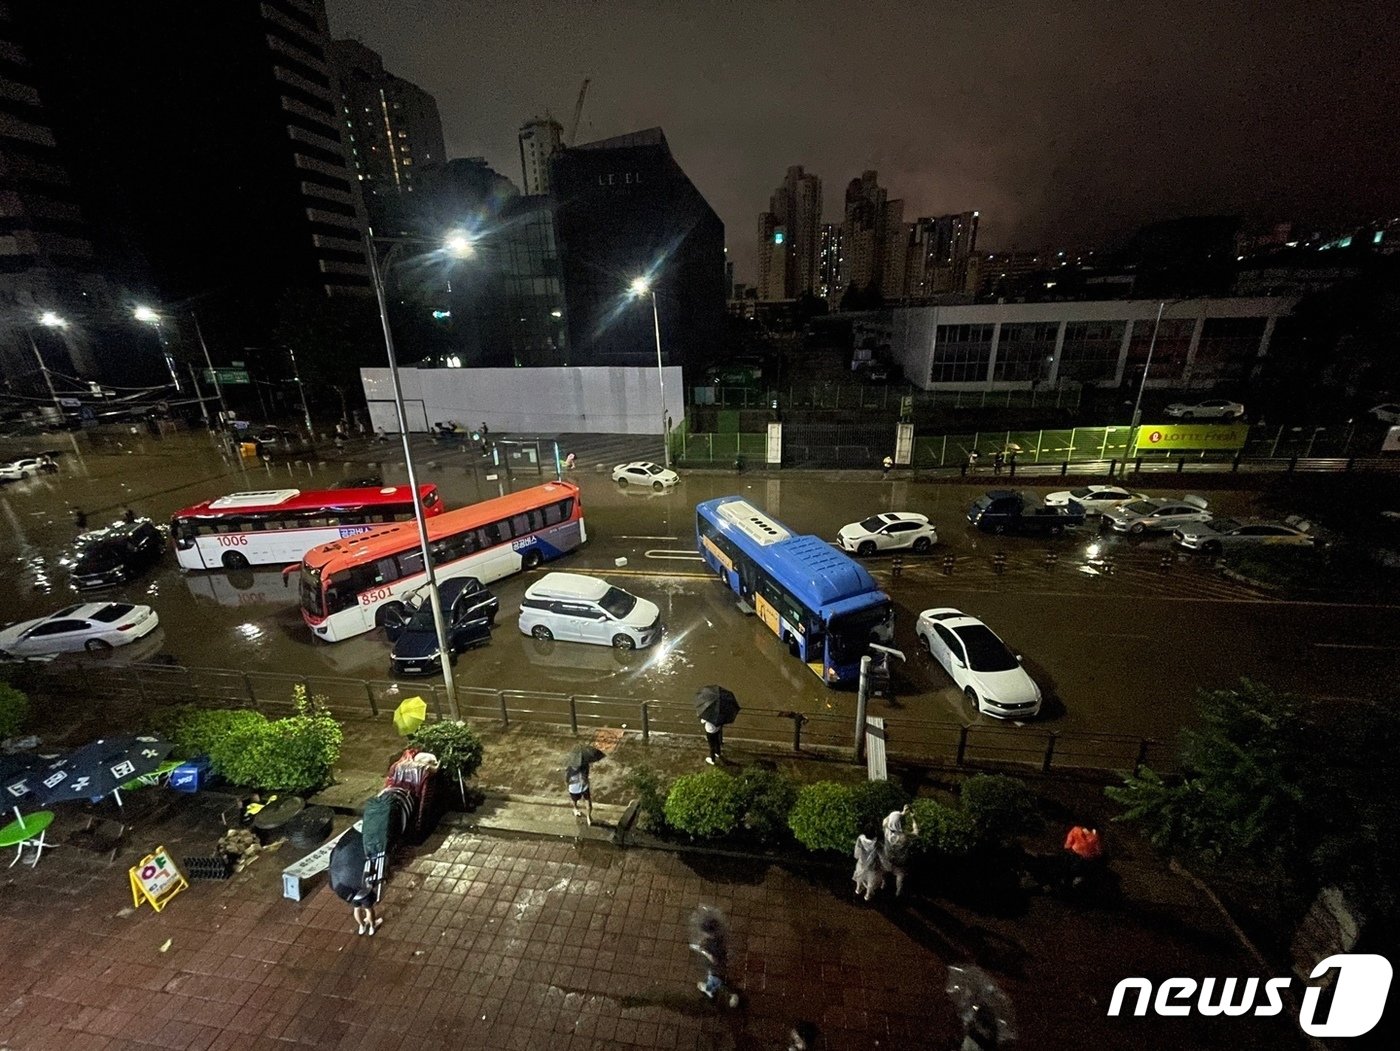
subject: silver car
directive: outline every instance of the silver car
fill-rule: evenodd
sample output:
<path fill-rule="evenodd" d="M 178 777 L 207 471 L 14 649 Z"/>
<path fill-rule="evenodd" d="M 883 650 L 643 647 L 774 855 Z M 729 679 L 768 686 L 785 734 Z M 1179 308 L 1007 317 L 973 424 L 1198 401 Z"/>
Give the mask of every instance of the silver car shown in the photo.
<path fill-rule="evenodd" d="M 1068 506 L 1070 502 L 1074 501 L 1082 505 L 1086 514 L 1100 514 L 1117 505 L 1137 500 L 1151 499 L 1144 494 L 1136 493 L 1115 485 L 1094 484 L 1070 490 L 1049 493 L 1044 499 L 1045 506 Z"/>
<path fill-rule="evenodd" d="M 1228 518 L 1214 518 L 1209 521 L 1177 528 L 1174 533 L 1174 542 L 1185 549 L 1213 555 L 1240 548 L 1268 546 L 1313 547 L 1317 539 L 1308 532 L 1308 523 L 1298 520 L 1283 523 L 1273 522 L 1254 522 L 1244 523 Z"/>
<path fill-rule="evenodd" d="M 1148 531 L 1173 530 L 1181 526 L 1204 522 L 1211 518 L 1207 502 L 1199 496 L 1188 495 L 1176 500 L 1154 499 L 1135 500 L 1107 510 L 1103 514 L 1103 522 L 1115 531 L 1139 534 Z"/>

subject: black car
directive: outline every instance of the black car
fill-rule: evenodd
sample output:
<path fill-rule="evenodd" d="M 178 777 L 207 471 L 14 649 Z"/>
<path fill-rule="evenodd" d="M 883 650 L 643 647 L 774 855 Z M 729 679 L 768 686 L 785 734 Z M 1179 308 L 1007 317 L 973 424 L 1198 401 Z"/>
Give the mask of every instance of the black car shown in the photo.
<path fill-rule="evenodd" d="M 498 598 L 475 577 L 458 577 L 441 582 L 438 587 L 451 661 L 467 649 L 488 643 L 499 606 Z M 390 666 L 391 675 L 429 675 L 440 671 L 439 647 L 431 607 L 425 596 L 406 621 L 386 629 L 394 642 Z"/>
<path fill-rule="evenodd" d="M 89 590 L 113 586 L 135 579 L 161 558 L 165 544 L 164 534 L 148 519 L 137 519 L 79 535 L 73 554 L 71 581 L 76 590 Z"/>
<path fill-rule="evenodd" d="M 983 531 L 998 534 L 1009 533 L 1027 535 L 1059 535 L 1067 528 L 1081 526 L 1085 523 L 1085 510 L 1079 502 L 1071 499 L 1066 504 L 1049 507 L 1043 506 L 1021 493 L 1007 490 L 991 490 L 972 503 L 967 515 L 968 522 Z"/>

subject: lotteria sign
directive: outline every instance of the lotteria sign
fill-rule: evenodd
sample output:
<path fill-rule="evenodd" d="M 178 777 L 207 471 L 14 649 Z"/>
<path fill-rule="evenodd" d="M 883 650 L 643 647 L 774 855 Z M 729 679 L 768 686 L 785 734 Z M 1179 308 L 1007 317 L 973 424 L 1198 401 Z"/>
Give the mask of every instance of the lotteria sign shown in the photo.
<path fill-rule="evenodd" d="M 1214 450 L 1237 450 L 1243 448 L 1248 437 L 1249 428 L 1247 424 L 1218 424 L 1179 423 L 1175 424 L 1144 424 L 1139 426 L 1135 444 L 1137 453 Z"/>

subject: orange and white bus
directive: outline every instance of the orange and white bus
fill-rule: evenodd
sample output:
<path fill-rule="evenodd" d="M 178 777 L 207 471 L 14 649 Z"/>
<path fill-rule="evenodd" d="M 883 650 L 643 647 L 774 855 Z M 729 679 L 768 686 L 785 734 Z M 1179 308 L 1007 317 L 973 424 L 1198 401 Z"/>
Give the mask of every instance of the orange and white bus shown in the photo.
<path fill-rule="evenodd" d="M 438 515 L 426 521 L 435 572 L 439 580 L 469 575 L 487 583 L 558 557 L 585 542 L 586 534 L 578 486 L 568 482 L 553 482 Z M 381 627 L 404 611 L 407 596 L 426 581 L 416 523 L 388 527 L 322 545 L 306 552 L 299 569 L 299 599 L 302 616 L 317 638 L 332 643 Z"/>
<path fill-rule="evenodd" d="M 170 527 L 180 566 L 188 570 L 219 568 L 238 570 L 257 565 L 285 566 L 300 559 L 309 549 L 329 541 L 371 531 L 380 525 L 414 520 L 412 488 L 405 485 L 396 486 L 305 491 L 289 489 L 234 493 L 175 512 Z M 421 484 L 418 488 L 425 515 L 436 516 L 444 509 L 434 484 Z"/>

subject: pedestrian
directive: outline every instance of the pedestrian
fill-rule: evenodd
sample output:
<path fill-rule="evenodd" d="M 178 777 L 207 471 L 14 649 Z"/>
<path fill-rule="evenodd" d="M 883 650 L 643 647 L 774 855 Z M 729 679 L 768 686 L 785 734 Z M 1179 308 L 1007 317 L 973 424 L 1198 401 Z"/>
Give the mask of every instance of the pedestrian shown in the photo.
<path fill-rule="evenodd" d="M 910 806 L 906 805 L 900 810 L 893 811 L 882 821 L 882 837 L 879 854 L 882 868 L 885 872 L 893 874 L 895 881 L 895 897 L 901 896 L 906 876 L 911 850 L 911 837 L 918 835 L 918 827 L 912 815 Z"/>
<path fill-rule="evenodd" d="M 573 452 L 569 452 L 565 458 L 564 464 L 566 471 L 571 471 L 575 469 L 576 463 L 576 454 Z"/>
<path fill-rule="evenodd" d="M 384 920 L 376 915 L 377 889 L 365 880 L 366 855 L 362 833 L 352 827 L 340 837 L 332 850 L 328 865 L 329 883 L 333 892 L 352 907 L 352 913 L 359 935 L 373 935 Z"/>
<path fill-rule="evenodd" d="M 487 423 L 483 421 L 480 428 L 480 435 L 484 442 L 489 435 L 489 429 Z"/>
<path fill-rule="evenodd" d="M 894 461 L 890 455 L 886 455 L 882 461 L 882 478 L 887 478 L 890 471 L 894 465 Z"/>
<path fill-rule="evenodd" d="M 580 765 L 566 769 L 566 779 L 567 789 L 572 805 L 575 818 L 584 817 L 587 824 L 591 826 L 592 810 L 591 790 L 589 780 L 589 764 Z M 580 810 L 580 801 L 586 802 L 587 810 L 586 816 Z"/>
<path fill-rule="evenodd" d="M 129 524 L 135 523 L 137 519 L 136 514 L 132 508 L 128 507 L 124 509 L 123 517 L 123 521 Z"/>
<path fill-rule="evenodd" d="M 709 754 L 706 758 L 706 763 L 713 766 L 723 763 L 722 753 L 723 745 L 723 726 L 709 721 L 702 717 L 701 721 L 709 749 Z"/>
<path fill-rule="evenodd" d="M 1003 452 L 997 451 L 994 457 L 994 475 L 1001 475 L 1005 462 L 1005 456 Z"/>
<path fill-rule="evenodd" d="M 59 469 L 55 460 L 50 456 L 46 454 L 39 458 L 39 466 L 42 471 L 47 474 L 53 474 L 57 473 Z"/>
<path fill-rule="evenodd" d="M 697 983 L 697 988 L 711 1001 L 723 1002 L 732 1008 L 739 1005 L 739 996 L 727 984 L 728 957 L 728 937 L 727 924 L 722 913 L 713 907 L 701 906 L 692 915 L 692 940 L 690 948 L 702 957 L 706 966 L 706 977 Z"/>
<path fill-rule="evenodd" d="M 855 885 L 855 893 L 857 897 L 864 896 L 866 901 L 870 901 L 883 882 L 883 874 L 879 854 L 879 844 L 874 836 L 863 832 L 856 837 L 853 852 L 855 866 L 852 879 Z"/>
<path fill-rule="evenodd" d="M 967 468 L 970 473 L 974 473 L 979 459 L 979 453 L 975 448 L 968 453 Z"/>
<path fill-rule="evenodd" d="M 86 513 L 82 509 L 74 507 L 73 510 L 74 524 L 77 529 L 82 530 L 87 529 L 88 521 Z"/>
<path fill-rule="evenodd" d="M 809 1021 L 804 1020 L 795 1024 L 789 1032 L 787 1051 L 811 1051 L 815 1046 L 818 1036 L 818 1032 L 815 1025 Z"/>
<path fill-rule="evenodd" d="M 1076 825 L 1070 828 L 1063 845 L 1065 868 L 1065 885 L 1071 887 L 1076 887 L 1102 863 L 1103 852 L 1100 834 L 1096 828 Z"/>

